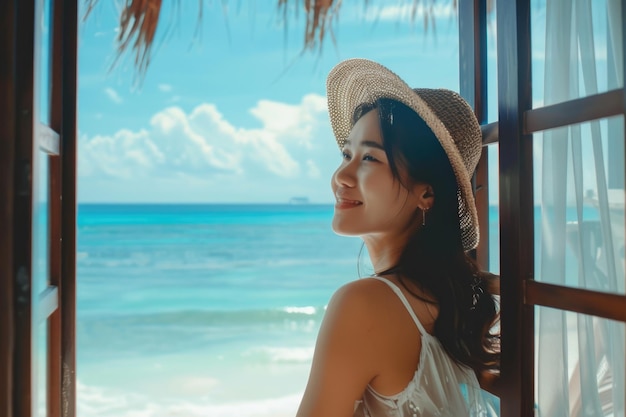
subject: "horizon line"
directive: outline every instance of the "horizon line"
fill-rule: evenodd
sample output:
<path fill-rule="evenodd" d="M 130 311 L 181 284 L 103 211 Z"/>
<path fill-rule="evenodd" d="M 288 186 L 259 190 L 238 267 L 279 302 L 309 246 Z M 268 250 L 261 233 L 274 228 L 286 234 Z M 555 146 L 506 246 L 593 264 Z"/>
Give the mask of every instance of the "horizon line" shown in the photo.
<path fill-rule="evenodd" d="M 253 201 L 247 202 L 207 202 L 171 201 L 160 201 L 152 202 L 148 201 L 140 202 L 134 201 L 130 202 L 118 201 L 78 201 L 77 204 L 82 205 L 89 204 L 93 205 L 97 204 L 104 205 L 291 205 L 295 206 L 318 205 L 334 205 L 335 201 L 321 202 L 311 201 L 304 203 L 296 203 L 287 201 L 263 202 L 257 202 Z M 499 202 L 489 202 L 489 206 L 497 206 Z"/>

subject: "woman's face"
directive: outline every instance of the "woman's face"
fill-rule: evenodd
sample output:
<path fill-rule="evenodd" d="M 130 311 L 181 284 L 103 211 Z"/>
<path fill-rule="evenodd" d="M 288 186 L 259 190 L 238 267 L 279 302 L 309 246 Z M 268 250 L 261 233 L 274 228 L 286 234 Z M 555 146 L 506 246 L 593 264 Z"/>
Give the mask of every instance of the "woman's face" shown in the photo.
<path fill-rule="evenodd" d="M 335 210 L 332 225 L 334 231 L 338 234 L 356 236 L 403 233 L 420 218 L 418 211 L 418 199 L 416 193 L 421 187 L 417 186 L 410 192 L 393 177 L 384 148 L 379 123 L 378 111 L 374 109 L 362 116 L 354 126 L 342 150 L 342 162 L 332 177 L 331 186 L 336 198 Z"/>

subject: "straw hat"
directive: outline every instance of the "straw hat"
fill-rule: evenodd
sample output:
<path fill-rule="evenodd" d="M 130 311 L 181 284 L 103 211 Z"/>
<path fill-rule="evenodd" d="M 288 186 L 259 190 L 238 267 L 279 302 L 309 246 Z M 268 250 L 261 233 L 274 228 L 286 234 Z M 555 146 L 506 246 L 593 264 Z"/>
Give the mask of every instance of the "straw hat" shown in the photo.
<path fill-rule="evenodd" d="M 394 73 L 380 64 L 364 59 L 350 59 L 340 63 L 332 69 L 327 78 L 327 92 L 328 106 L 331 123 L 338 145 L 341 149 L 352 128 L 352 116 L 357 106 L 363 103 L 371 103 L 380 98 L 388 98 L 400 101 L 415 111 L 425 122 L 436 136 L 448 157 L 458 184 L 458 209 L 463 247 L 467 250 L 473 249 L 478 245 L 479 237 L 478 218 L 471 183 L 471 179 L 481 154 L 482 144 L 482 136 L 480 127 L 472 109 L 462 97 L 453 91 L 442 89 L 412 89 Z"/>

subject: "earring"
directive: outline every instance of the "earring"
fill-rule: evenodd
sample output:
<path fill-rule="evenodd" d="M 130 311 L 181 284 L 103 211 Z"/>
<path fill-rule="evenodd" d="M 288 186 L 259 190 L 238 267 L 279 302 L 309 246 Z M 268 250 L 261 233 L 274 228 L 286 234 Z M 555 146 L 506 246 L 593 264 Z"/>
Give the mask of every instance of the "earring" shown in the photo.
<path fill-rule="evenodd" d="M 428 210 L 428 208 L 423 208 L 422 211 L 422 226 L 424 227 L 426 224 L 426 214 Z"/>

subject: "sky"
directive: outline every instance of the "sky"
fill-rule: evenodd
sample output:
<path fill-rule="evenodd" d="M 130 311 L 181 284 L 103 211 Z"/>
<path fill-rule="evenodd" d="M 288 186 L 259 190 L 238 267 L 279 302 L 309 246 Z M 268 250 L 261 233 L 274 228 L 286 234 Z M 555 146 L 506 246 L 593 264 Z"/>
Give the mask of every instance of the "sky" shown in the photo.
<path fill-rule="evenodd" d="M 361 2 L 344 2 L 321 48 L 303 52 L 305 18 L 303 10 L 289 9 L 286 21 L 273 0 L 234 0 L 226 2 L 204 2 L 203 17 L 198 27 L 198 2 L 164 2 L 151 63 L 145 75 L 138 78 L 131 54 L 124 54 L 113 67 L 119 13 L 113 2 L 102 1 L 79 28 L 78 127 L 79 131 L 78 202 L 137 203 L 285 203 L 294 197 L 307 197 L 311 203 L 331 203 L 330 176 L 341 160 L 328 120 L 325 93 L 325 78 L 332 67 L 342 60 L 355 57 L 372 59 L 393 70 L 412 86 L 459 89 L 458 40 L 458 19 L 449 2 L 442 1 L 434 9 L 435 17 L 426 31 L 422 17 L 411 20 L 409 6 L 398 2 L 371 1 L 366 9 Z M 495 34 L 490 34 L 490 63 L 495 63 Z M 490 77 L 490 96 L 495 97 L 495 74 Z"/>

